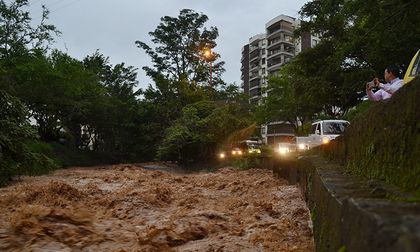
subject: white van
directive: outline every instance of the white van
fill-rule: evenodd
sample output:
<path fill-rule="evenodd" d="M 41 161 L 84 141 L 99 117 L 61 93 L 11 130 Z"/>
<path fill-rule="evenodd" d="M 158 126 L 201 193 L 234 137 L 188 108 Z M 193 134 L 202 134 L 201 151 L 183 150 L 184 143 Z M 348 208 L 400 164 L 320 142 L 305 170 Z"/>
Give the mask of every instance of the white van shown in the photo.
<path fill-rule="evenodd" d="M 322 144 L 328 144 L 332 140 L 343 133 L 345 129 L 350 123 L 344 120 L 323 120 L 312 123 L 311 132 L 307 139 L 309 148 L 313 148 Z"/>

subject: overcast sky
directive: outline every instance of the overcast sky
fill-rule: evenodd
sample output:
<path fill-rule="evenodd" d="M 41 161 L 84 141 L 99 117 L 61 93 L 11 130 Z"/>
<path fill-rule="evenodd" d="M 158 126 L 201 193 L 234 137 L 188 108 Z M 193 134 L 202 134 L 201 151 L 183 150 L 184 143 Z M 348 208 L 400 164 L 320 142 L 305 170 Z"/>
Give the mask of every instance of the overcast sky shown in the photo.
<path fill-rule="evenodd" d="M 41 4 L 45 5 L 51 12 L 49 22 L 57 27 L 63 34 L 56 40 L 54 47 L 67 52 L 73 57 L 81 59 L 99 49 L 105 56 L 109 56 L 112 64 L 124 62 L 138 68 L 139 88 L 146 87 L 151 81 L 141 68 L 146 65 L 151 65 L 150 59 L 144 52 L 135 46 L 134 41 L 141 40 L 152 46 L 148 32 L 153 31 L 160 22 L 160 18 L 166 15 L 176 17 L 181 9 L 187 8 L 207 15 L 209 18 L 206 27 L 215 26 L 219 29 L 218 45 L 215 49 L 221 56 L 221 60 L 225 61 L 226 71 L 222 77 L 228 83 L 235 83 L 240 86 L 240 67 L 241 49 L 252 35 L 264 32 L 265 24 L 271 19 L 281 14 L 297 17 L 299 10 L 307 0 L 171 0 L 30 0 L 31 5 L 30 10 L 34 22 L 39 21 L 41 16 Z"/>

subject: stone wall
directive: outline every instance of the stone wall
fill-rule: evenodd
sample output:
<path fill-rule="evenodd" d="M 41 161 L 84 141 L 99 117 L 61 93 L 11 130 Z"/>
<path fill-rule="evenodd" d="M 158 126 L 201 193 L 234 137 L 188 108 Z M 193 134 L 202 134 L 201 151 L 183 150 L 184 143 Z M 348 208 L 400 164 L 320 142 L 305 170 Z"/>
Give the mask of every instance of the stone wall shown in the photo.
<path fill-rule="evenodd" d="M 346 174 L 343 168 L 340 164 L 326 160 L 318 155 L 308 155 L 293 159 L 276 159 L 272 165 L 275 176 L 287 179 L 290 184 L 298 183 L 310 210 L 313 223 L 313 228 L 317 251 L 355 251 L 359 252 L 378 251 L 390 252 L 407 251 L 419 251 L 420 245 L 420 204 L 389 199 L 390 194 L 394 197 L 406 197 L 404 193 L 377 180 L 370 180 Z"/>
<path fill-rule="evenodd" d="M 403 87 L 390 99 L 386 101 L 376 103 L 364 113 L 357 116 L 356 117 L 346 131 L 344 136 L 328 146 L 323 146 L 323 155 L 328 158 L 344 164 L 344 169 L 348 172 L 352 174 L 368 178 L 378 179 L 408 192 L 412 192 L 415 197 L 413 201 L 420 200 L 420 78 L 417 78 Z"/>

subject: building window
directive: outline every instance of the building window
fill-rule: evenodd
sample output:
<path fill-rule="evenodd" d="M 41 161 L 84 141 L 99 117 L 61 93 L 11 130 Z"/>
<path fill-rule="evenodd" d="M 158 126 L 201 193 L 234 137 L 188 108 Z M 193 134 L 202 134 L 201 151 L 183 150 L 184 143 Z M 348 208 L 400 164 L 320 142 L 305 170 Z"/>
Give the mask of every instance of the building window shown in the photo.
<path fill-rule="evenodd" d="M 318 43 L 318 41 L 314 39 L 312 41 L 312 47 L 315 47 Z"/>
<path fill-rule="evenodd" d="M 293 42 L 293 37 L 289 35 L 284 35 L 284 40 L 288 42 Z"/>
<path fill-rule="evenodd" d="M 264 68 L 262 68 L 262 74 L 264 75 L 266 73 L 266 69 Z"/>
<path fill-rule="evenodd" d="M 262 60 L 261 64 L 265 64 L 266 63 L 266 59 L 264 58 L 262 58 Z"/>

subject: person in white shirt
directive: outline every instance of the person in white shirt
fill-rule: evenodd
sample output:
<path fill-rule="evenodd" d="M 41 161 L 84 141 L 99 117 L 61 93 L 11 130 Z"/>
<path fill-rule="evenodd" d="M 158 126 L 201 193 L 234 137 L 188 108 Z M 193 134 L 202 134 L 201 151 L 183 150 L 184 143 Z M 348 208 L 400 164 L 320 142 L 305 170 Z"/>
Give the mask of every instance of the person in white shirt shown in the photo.
<path fill-rule="evenodd" d="M 384 72 L 384 77 L 387 84 L 380 83 L 377 77 L 372 81 L 366 84 L 366 92 L 368 96 L 369 100 L 377 101 L 384 100 L 391 98 L 394 93 L 400 88 L 401 88 L 403 84 L 403 80 L 399 78 L 400 73 L 399 72 L 399 68 L 395 66 L 388 66 Z M 372 90 L 375 86 L 380 89 L 374 93 Z"/>

